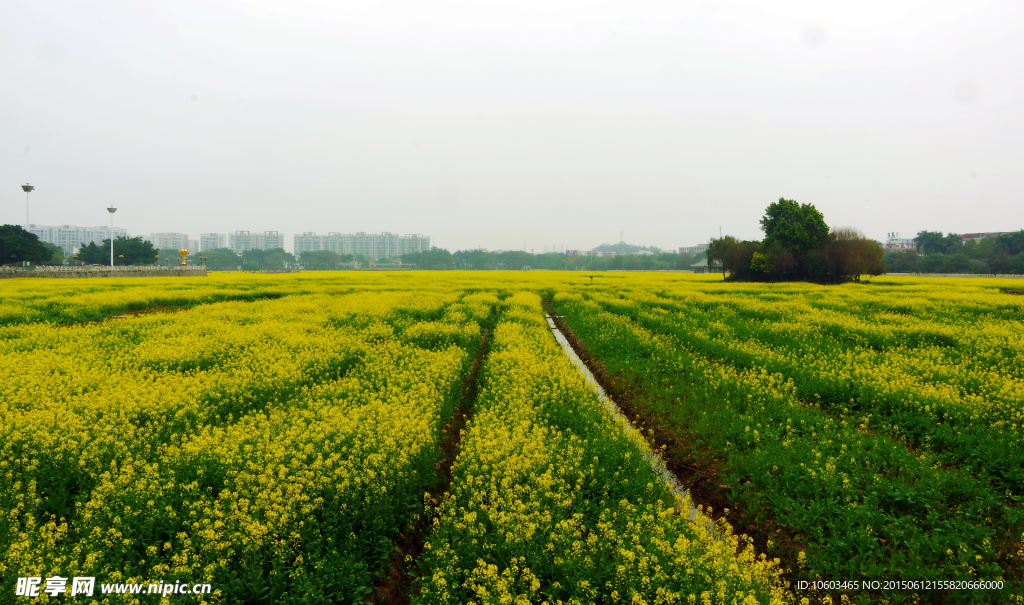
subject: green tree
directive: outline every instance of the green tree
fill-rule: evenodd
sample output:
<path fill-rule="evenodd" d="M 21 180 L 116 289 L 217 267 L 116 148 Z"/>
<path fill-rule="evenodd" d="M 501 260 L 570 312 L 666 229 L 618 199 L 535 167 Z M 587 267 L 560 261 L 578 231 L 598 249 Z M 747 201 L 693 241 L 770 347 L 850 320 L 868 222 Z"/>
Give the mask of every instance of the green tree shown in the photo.
<path fill-rule="evenodd" d="M 919 256 L 914 250 L 903 250 L 893 252 L 885 253 L 883 259 L 885 270 L 890 273 L 908 273 L 917 271 L 916 266 Z"/>
<path fill-rule="evenodd" d="M 930 254 L 920 258 L 916 265 L 919 272 L 926 273 L 942 273 L 946 272 L 945 265 L 945 259 L 944 255 L 938 254 Z"/>
<path fill-rule="evenodd" d="M 1000 252 L 1008 256 L 1014 256 L 1024 252 L 1024 230 L 1020 231 L 1001 235 L 994 239 L 995 248 Z M 985 238 L 986 240 L 993 238 Z"/>
<path fill-rule="evenodd" d="M 115 265 L 147 265 L 155 263 L 158 252 L 153 246 L 151 242 L 143 241 L 141 237 L 135 237 L 131 238 L 123 237 L 119 237 L 114 240 L 114 245 Z M 105 240 L 106 249 L 109 250 L 109 240 Z"/>
<path fill-rule="evenodd" d="M 43 245 L 50 251 L 51 257 L 46 262 L 46 264 L 53 265 L 59 265 L 63 264 L 64 258 L 64 253 L 63 249 L 56 245 L 48 242 L 43 242 Z"/>
<path fill-rule="evenodd" d="M 780 198 L 778 202 L 770 204 L 760 222 L 765 235 L 762 245 L 767 248 L 775 244 L 799 257 L 808 251 L 823 244 L 829 235 L 829 229 L 822 214 L 811 204 L 799 204 L 795 201 Z"/>
<path fill-rule="evenodd" d="M 468 269 L 487 270 L 496 269 L 498 260 L 492 253 L 479 250 L 456 251 L 452 256 L 454 262 L 454 266 L 459 269 Z"/>
<path fill-rule="evenodd" d="M 960 254 L 945 255 L 944 271 L 948 273 L 969 273 L 974 272 L 975 269 L 972 265 L 969 258 L 966 254 L 958 253 Z"/>
<path fill-rule="evenodd" d="M 249 271 L 266 268 L 265 264 L 267 263 L 267 251 L 260 249 L 250 249 L 242 252 L 242 258 L 243 270 Z M 246 265 L 255 266 L 255 268 L 246 268 Z"/>
<path fill-rule="evenodd" d="M 524 266 L 534 266 L 535 262 L 532 254 L 524 251 L 506 251 L 497 255 L 499 267 L 508 270 L 519 270 Z"/>
<path fill-rule="evenodd" d="M 721 268 L 724 277 L 727 270 L 726 263 L 733 248 L 739 245 L 739 241 L 733 236 L 727 235 L 721 238 L 711 240 L 707 249 L 708 269 L 709 273 L 714 268 Z"/>
<path fill-rule="evenodd" d="M 295 256 L 281 248 L 274 248 L 266 251 L 263 268 L 269 270 L 281 270 L 290 268 L 297 263 Z"/>
<path fill-rule="evenodd" d="M 25 262 L 42 263 L 48 262 L 52 256 L 52 252 L 39 240 L 38 236 L 27 231 L 20 226 L 5 224 L 0 227 L 0 264 L 5 264 Z"/>
<path fill-rule="evenodd" d="M 831 281 L 841 281 L 852 276 L 853 280 L 859 280 L 861 275 L 878 275 L 884 272 L 883 249 L 879 243 L 866 237 L 856 229 L 850 228 L 837 228 L 830 233 L 829 240 L 823 249 L 822 258 Z"/>
<path fill-rule="evenodd" d="M 452 255 L 448 250 L 434 247 L 428 251 L 404 254 L 401 258 L 402 262 L 408 264 L 415 264 L 418 269 L 448 269 L 452 268 L 454 260 Z"/>
<path fill-rule="evenodd" d="M 202 252 L 202 255 L 206 257 L 205 262 L 208 269 L 215 270 L 236 270 L 241 263 L 239 256 L 234 253 L 234 251 L 228 248 L 218 248 Z"/>
<path fill-rule="evenodd" d="M 940 254 L 944 252 L 948 243 L 941 232 L 932 232 L 925 230 L 918 233 L 914 240 L 917 249 L 922 255 L 933 254 Z"/>
<path fill-rule="evenodd" d="M 105 257 L 104 251 L 94 242 L 81 245 L 74 255 L 76 262 L 86 264 L 100 264 L 109 263 L 109 251 Z"/>
<path fill-rule="evenodd" d="M 322 251 L 308 251 L 301 253 L 300 258 L 304 268 L 310 270 L 335 270 L 339 269 L 342 262 L 342 256 L 332 251 L 320 250 Z"/>
<path fill-rule="evenodd" d="M 1024 252 L 1021 252 L 1007 260 L 1006 267 L 1011 273 L 1018 274 L 1024 274 Z"/>
<path fill-rule="evenodd" d="M 114 257 L 115 265 L 146 265 L 155 263 L 159 252 L 153 248 L 152 243 L 143 241 L 141 237 L 128 238 L 123 236 L 114 239 Z M 76 261 L 87 264 L 110 265 L 110 239 L 105 239 L 98 245 L 94 242 L 80 246 L 76 253 Z"/>
<path fill-rule="evenodd" d="M 949 233 L 943 239 L 943 254 L 958 254 L 963 253 L 963 248 L 964 244 L 963 239 L 959 234 Z"/>

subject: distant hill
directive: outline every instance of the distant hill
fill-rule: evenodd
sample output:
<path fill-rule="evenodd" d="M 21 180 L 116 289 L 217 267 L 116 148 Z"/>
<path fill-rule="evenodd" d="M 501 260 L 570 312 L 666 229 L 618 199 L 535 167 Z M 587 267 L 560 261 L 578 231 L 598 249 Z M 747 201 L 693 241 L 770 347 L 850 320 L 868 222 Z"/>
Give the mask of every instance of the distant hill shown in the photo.
<path fill-rule="evenodd" d="M 613 244 L 604 243 L 594 248 L 594 251 L 603 252 L 611 251 L 620 254 L 628 252 L 637 252 L 642 250 L 646 250 L 655 253 L 661 252 L 660 248 L 652 246 L 642 246 L 629 244 L 620 241 L 620 242 Z"/>

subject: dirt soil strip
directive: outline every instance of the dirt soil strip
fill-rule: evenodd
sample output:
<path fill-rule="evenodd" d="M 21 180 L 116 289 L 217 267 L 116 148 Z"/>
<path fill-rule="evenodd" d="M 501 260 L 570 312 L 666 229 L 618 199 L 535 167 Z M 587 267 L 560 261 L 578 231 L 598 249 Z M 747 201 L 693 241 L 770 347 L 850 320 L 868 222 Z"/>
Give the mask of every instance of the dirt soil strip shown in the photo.
<path fill-rule="evenodd" d="M 562 318 L 546 314 L 546 319 L 556 340 L 566 354 L 584 377 L 589 386 L 616 421 L 622 425 L 628 438 L 638 446 L 644 459 L 648 461 L 657 476 L 661 477 L 673 493 L 685 502 L 688 510 L 688 521 L 701 523 L 713 533 L 718 534 L 717 528 L 712 520 L 694 507 L 688 491 L 683 486 L 677 477 L 668 469 L 666 464 L 651 447 L 640 432 L 632 424 L 598 382 L 587 366 L 576 353 L 571 344 L 557 326 L 554 320 Z"/>
<path fill-rule="evenodd" d="M 443 426 L 439 445 L 440 456 L 436 466 L 436 482 L 430 493 L 436 495 L 430 499 L 435 506 L 444 495 L 449 492 L 453 479 L 452 471 L 460 450 L 462 434 L 473 414 L 473 405 L 477 397 L 479 384 L 479 372 L 487 356 L 494 320 L 493 314 L 482 334 L 479 349 L 467 377 L 463 382 L 459 407 Z M 414 589 L 414 572 L 433 520 L 426 515 L 419 515 L 418 520 L 402 529 L 395 544 L 396 549 L 390 557 L 386 571 L 376 582 L 372 593 L 366 597 L 368 602 L 379 605 L 405 605 L 411 602 Z"/>

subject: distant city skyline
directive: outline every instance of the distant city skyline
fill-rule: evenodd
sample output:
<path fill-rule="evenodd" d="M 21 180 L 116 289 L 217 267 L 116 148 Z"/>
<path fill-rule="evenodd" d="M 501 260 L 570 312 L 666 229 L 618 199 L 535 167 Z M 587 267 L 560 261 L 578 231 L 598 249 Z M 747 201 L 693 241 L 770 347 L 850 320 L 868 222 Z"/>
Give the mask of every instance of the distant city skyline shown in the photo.
<path fill-rule="evenodd" d="M 500 248 L 481 245 L 455 249 L 436 245 L 430 236 L 384 232 L 375 235 L 362 231 L 346 234 L 334 230 L 319 234 L 314 231 L 290 234 L 274 230 L 263 231 L 235 230 L 221 233 L 209 232 L 193 237 L 187 232 L 159 232 L 137 233 L 115 225 L 114 230 L 115 236 L 141 237 L 159 249 L 173 249 L 186 248 L 196 252 L 219 248 L 228 248 L 238 252 L 253 248 L 268 249 L 279 247 L 295 255 L 304 251 L 328 250 L 344 253 L 367 254 L 369 250 L 397 251 L 397 255 L 439 247 L 450 251 L 482 249 L 495 251 L 522 250 L 535 254 L 553 252 L 562 253 L 587 251 L 601 246 L 622 243 L 637 246 L 652 246 L 641 242 L 625 242 L 625 233 L 621 232 L 619 242 L 602 242 L 586 248 L 564 244 L 544 244 L 539 248 Z M 99 242 L 107 238 L 108 226 L 45 225 L 32 223 L 30 230 L 43 240 L 60 246 L 68 253 L 78 242 L 87 244 L 91 241 Z M 897 232 L 886 232 L 883 237 L 869 237 L 882 243 L 886 250 L 910 249 L 916 231 L 909 237 L 903 237 Z M 688 245 L 657 246 L 662 252 L 700 254 L 707 250 L 707 242 L 700 242 Z M 979 240 L 983 237 L 1000 235 L 1009 231 L 967 233 L 950 230 L 968 239 Z M 380 243 L 375 238 L 388 237 Z"/>

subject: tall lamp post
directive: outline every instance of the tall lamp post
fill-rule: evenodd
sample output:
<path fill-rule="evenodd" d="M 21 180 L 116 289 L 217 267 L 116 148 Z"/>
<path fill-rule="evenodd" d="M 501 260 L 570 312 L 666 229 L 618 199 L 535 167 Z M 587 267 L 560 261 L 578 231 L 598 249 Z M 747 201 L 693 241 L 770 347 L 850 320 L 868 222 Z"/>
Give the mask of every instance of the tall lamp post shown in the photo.
<path fill-rule="evenodd" d="M 30 192 L 34 190 L 34 186 L 27 183 L 21 186 L 23 190 L 26 194 L 26 223 L 25 227 L 26 231 L 30 228 L 29 207 L 29 196 Z"/>
<path fill-rule="evenodd" d="M 110 219 L 111 219 L 109 235 L 110 239 L 110 264 L 113 269 L 114 265 L 114 241 L 112 233 L 113 221 L 113 216 L 117 209 L 112 206 L 107 208 L 107 209 L 110 214 Z"/>

